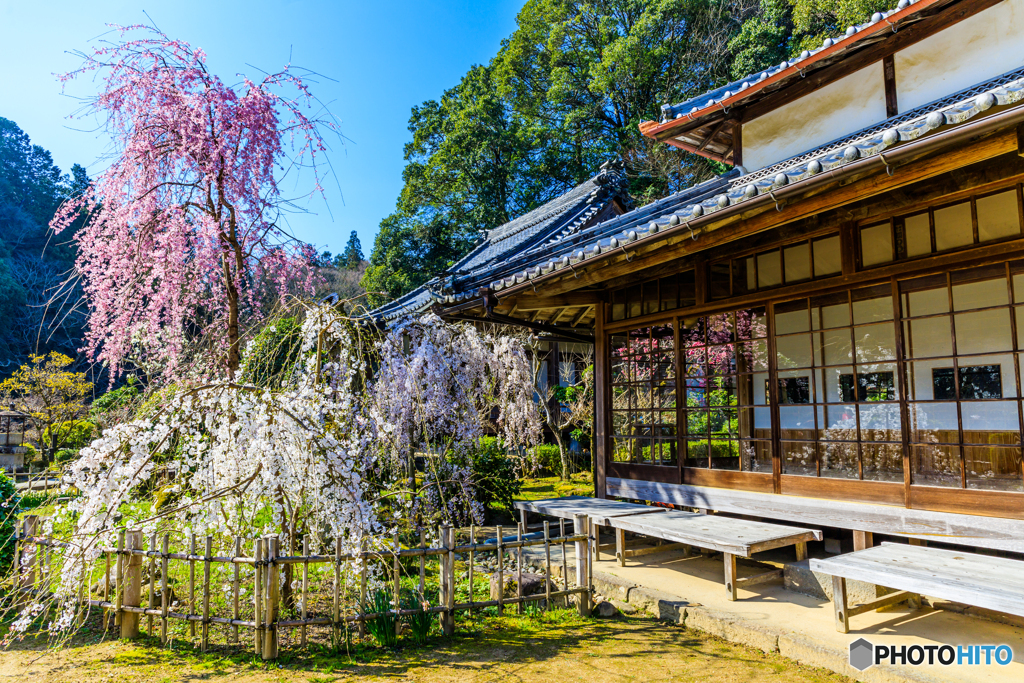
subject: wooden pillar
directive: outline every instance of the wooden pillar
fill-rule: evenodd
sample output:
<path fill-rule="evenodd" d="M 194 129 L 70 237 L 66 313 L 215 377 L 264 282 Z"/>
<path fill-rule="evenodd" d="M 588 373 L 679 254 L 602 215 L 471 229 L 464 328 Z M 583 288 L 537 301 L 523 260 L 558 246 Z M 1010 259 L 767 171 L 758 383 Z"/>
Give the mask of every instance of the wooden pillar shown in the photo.
<path fill-rule="evenodd" d="M 853 530 L 854 550 L 856 551 L 863 550 L 873 546 L 873 536 L 872 532 L 861 531 Z"/>
<path fill-rule="evenodd" d="M 606 315 L 606 305 L 599 301 L 595 306 L 595 331 L 594 414 L 594 424 L 592 444 L 595 496 L 602 499 L 607 497 L 607 465 L 609 449 L 609 435 L 608 431 L 609 417 L 609 377 L 610 377 L 607 340 L 604 331 L 604 323 Z"/>
<path fill-rule="evenodd" d="M 578 536 L 582 534 L 587 537 L 582 540 L 577 540 L 575 546 L 577 587 L 586 588 L 585 592 L 579 593 L 579 615 L 584 616 L 590 616 L 591 612 L 592 595 L 589 580 L 590 575 L 589 566 L 590 557 L 589 540 L 589 519 L 585 514 L 574 515 L 574 533 Z"/>
<path fill-rule="evenodd" d="M 126 551 L 125 564 L 122 607 L 139 607 L 141 602 L 142 588 L 141 572 L 143 561 L 142 555 L 130 553 L 131 550 L 143 550 L 143 535 L 141 531 L 135 530 L 128 532 L 126 536 Z M 122 612 L 120 622 L 120 635 L 122 639 L 134 639 L 140 636 L 140 614 L 132 612 Z"/>
<path fill-rule="evenodd" d="M 737 598 L 736 573 L 737 569 L 736 564 L 736 556 L 731 553 L 727 553 L 723 552 L 724 572 L 725 587 L 727 592 L 727 596 L 730 601 L 735 601 Z"/>
<path fill-rule="evenodd" d="M 446 609 L 443 613 L 443 621 L 442 628 L 444 635 L 452 635 L 455 630 L 455 560 L 454 556 L 455 540 L 455 527 L 448 526 L 443 537 L 444 546 L 447 550 L 444 563 L 447 585 L 445 605 Z"/>
<path fill-rule="evenodd" d="M 807 559 L 807 542 L 798 542 L 795 544 L 796 558 L 797 561 L 802 561 Z"/>
<path fill-rule="evenodd" d="M 832 576 L 833 588 L 833 602 L 835 613 L 836 630 L 842 633 L 849 633 L 849 616 L 847 612 L 847 590 L 845 578 L 838 576 Z"/>
<path fill-rule="evenodd" d="M 927 541 L 923 539 L 909 538 L 909 544 L 917 546 L 927 546 Z"/>
<path fill-rule="evenodd" d="M 616 556 L 620 567 L 625 566 L 625 531 L 617 527 L 615 530 Z"/>

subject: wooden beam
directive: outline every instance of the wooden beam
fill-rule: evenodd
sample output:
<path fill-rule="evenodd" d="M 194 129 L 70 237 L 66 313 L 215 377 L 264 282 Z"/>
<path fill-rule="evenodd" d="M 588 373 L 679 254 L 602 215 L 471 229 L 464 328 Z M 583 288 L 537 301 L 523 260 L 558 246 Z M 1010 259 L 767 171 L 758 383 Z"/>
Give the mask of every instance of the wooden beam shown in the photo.
<path fill-rule="evenodd" d="M 590 310 L 591 310 L 592 306 L 585 306 L 580 308 L 579 312 L 574 316 L 570 324 L 571 327 L 576 327 L 582 320 Z"/>
<path fill-rule="evenodd" d="M 890 54 L 882 59 L 886 109 L 887 118 L 895 116 L 899 113 L 896 82 L 894 54 Z"/>
<path fill-rule="evenodd" d="M 569 307 L 562 307 L 557 309 L 552 316 L 547 322 L 552 325 L 557 324 L 558 321 L 567 309 Z"/>
<path fill-rule="evenodd" d="M 697 147 L 696 152 L 701 153 L 713 139 L 723 128 L 730 119 L 724 119 L 713 127 L 703 140 Z"/>
<path fill-rule="evenodd" d="M 742 151 L 742 123 L 738 120 L 733 123 L 732 134 L 733 140 L 731 154 L 732 161 L 734 166 L 742 166 L 743 162 Z"/>
<path fill-rule="evenodd" d="M 516 297 L 516 309 L 520 311 L 531 311 L 588 305 L 593 305 L 600 301 L 603 295 L 602 291 L 574 291 L 553 296 L 543 296 L 532 294 L 521 294 Z"/>

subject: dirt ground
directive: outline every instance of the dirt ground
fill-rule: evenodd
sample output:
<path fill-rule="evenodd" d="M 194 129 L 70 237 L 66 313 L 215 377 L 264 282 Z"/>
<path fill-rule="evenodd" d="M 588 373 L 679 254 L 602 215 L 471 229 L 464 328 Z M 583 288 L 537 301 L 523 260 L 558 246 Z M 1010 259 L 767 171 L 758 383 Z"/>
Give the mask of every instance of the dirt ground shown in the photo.
<path fill-rule="evenodd" d="M 299 682 L 320 683 L 355 680 L 492 681 L 699 681 L 706 683 L 753 681 L 850 681 L 831 672 L 807 667 L 783 658 L 727 642 L 695 630 L 688 630 L 646 618 L 584 620 L 565 611 L 561 616 L 515 617 L 492 617 L 461 624 L 455 638 L 434 637 L 429 645 L 388 652 L 363 645 L 337 655 L 318 645 L 309 650 L 285 649 L 280 660 L 270 665 L 236 649 L 221 649 L 205 654 L 196 652 L 189 643 L 180 642 L 165 648 L 155 641 L 128 643 L 106 640 L 96 633 L 83 633 L 68 648 L 48 651 L 44 643 L 25 641 L 0 654 L 0 681 L 108 683 L 170 683 L 198 681 L 241 683 Z"/>

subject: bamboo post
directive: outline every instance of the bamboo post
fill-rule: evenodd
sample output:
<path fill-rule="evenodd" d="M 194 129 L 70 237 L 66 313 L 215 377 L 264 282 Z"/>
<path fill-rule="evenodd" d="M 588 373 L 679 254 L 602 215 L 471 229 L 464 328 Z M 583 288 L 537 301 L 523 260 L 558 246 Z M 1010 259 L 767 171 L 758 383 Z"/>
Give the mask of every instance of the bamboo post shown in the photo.
<path fill-rule="evenodd" d="M 575 541 L 576 569 L 576 580 L 578 588 L 586 588 L 585 592 L 579 593 L 579 612 L 581 616 L 589 616 L 591 612 L 591 599 L 590 586 L 587 582 L 589 578 L 588 566 L 590 558 L 589 535 L 589 518 L 583 514 L 576 514 L 574 518 L 574 529 L 575 535 L 586 535 L 584 539 Z"/>
<path fill-rule="evenodd" d="M 523 594 L 522 587 L 523 558 L 522 553 L 522 547 L 521 545 L 517 547 L 517 596 L 518 600 L 517 605 L 517 614 L 523 614 L 524 610 L 524 605 L 522 601 Z M 520 522 L 517 526 L 517 541 L 522 542 L 522 536 L 525 530 L 525 522 Z M 525 521 L 526 510 L 522 512 Z"/>
<path fill-rule="evenodd" d="M 562 565 L 561 576 L 564 588 L 569 589 L 567 568 L 568 568 L 565 540 L 566 533 L 565 530 L 565 522 L 564 518 L 559 518 L 559 525 L 560 541 L 562 560 Z"/>
<path fill-rule="evenodd" d="M 233 619 L 237 622 L 240 618 L 239 590 L 240 574 L 240 563 L 234 561 L 233 566 L 232 597 L 233 603 Z M 234 544 L 233 557 L 236 558 L 240 557 L 242 544 L 241 537 L 236 536 Z M 235 643 L 239 643 L 239 628 L 237 624 L 233 624 L 230 629 L 231 633 L 231 642 Z"/>
<path fill-rule="evenodd" d="M 551 609 L 551 563 L 549 527 L 549 520 L 544 520 L 544 529 L 545 569 L 545 612 Z"/>
<path fill-rule="evenodd" d="M 469 557 L 468 580 L 469 585 L 468 590 L 468 603 L 472 606 L 474 599 L 474 574 L 476 534 L 476 529 L 475 525 L 470 525 L 470 544 Z M 470 614 L 472 614 L 472 607 L 470 607 Z"/>
<path fill-rule="evenodd" d="M 189 605 L 188 614 L 191 618 L 195 613 L 195 560 L 193 559 L 196 553 L 196 535 L 194 532 L 190 534 L 189 555 Z M 189 626 L 190 638 L 194 639 L 196 634 L 195 625 L 195 621 L 189 619 Z"/>
<path fill-rule="evenodd" d="M 205 653 L 209 648 L 210 588 L 212 547 L 213 537 L 208 535 L 205 538 L 203 580 L 203 610 L 202 633 L 202 643 L 201 648 Z"/>
<path fill-rule="evenodd" d="M 332 619 L 333 623 L 332 633 L 335 646 L 340 643 L 341 616 L 340 611 L 341 558 L 342 539 L 339 536 L 335 541 L 334 580 L 333 613 Z"/>
<path fill-rule="evenodd" d="M 496 526 L 496 532 L 498 591 L 498 601 L 497 610 L 499 615 L 503 615 L 504 581 L 504 567 L 503 532 L 501 526 Z"/>
<path fill-rule="evenodd" d="M 125 582 L 123 599 L 119 600 L 120 606 L 140 607 L 142 590 L 141 572 L 143 560 L 142 555 L 130 552 L 134 550 L 142 550 L 144 541 L 142 531 L 134 530 L 128 532 L 127 537 Z M 125 612 L 121 614 L 120 633 L 122 639 L 134 639 L 139 637 L 140 614 L 132 612 Z"/>
<path fill-rule="evenodd" d="M 438 555 L 439 565 L 439 604 L 443 607 L 447 605 L 447 593 L 448 589 L 447 576 L 448 574 L 446 566 L 447 562 L 447 554 Z M 443 547 L 446 537 L 446 530 L 444 526 L 438 527 L 438 542 Z M 443 631 L 446 626 L 446 620 L 443 612 L 439 614 L 439 624 Z"/>
<path fill-rule="evenodd" d="M 446 528 L 445 545 L 448 551 L 446 554 L 447 560 L 447 579 L 448 587 L 447 594 L 446 611 L 443 612 L 445 621 L 443 631 L 445 635 L 453 635 L 455 628 L 455 560 L 454 556 L 455 540 L 455 528 L 450 526 Z"/>
<path fill-rule="evenodd" d="M 277 625 L 279 605 L 279 569 L 277 564 L 278 548 L 278 540 L 277 536 L 270 536 L 266 542 L 267 548 L 266 593 L 264 645 L 262 655 L 263 660 L 273 660 L 278 658 L 278 629 Z"/>
<path fill-rule="evenodd" d="M 394 546 L 393 577 L 394 590 L 393 599 L 393 606 L 395 611 L 396 621 L 395 626 L 397 636 L 400 632 L 401 622 L 398 617 L 400 612 L 400 554 L 401 548 L 399 534 L 395 531 L 393 540 Z"/>
<path fill-rule="evenodd" d="M 119 629 L 122 623 L 121 612 L 124 588 L 124 565 L 125 533 L 122 529 L 118 535 L 116 567 L 115 602 L 114 625 Z"/>
<path fill-rule="evenodd" d="M 254 574 L 254 621 L 255 625 L 254 634 L 254 650 L 257 655 L 262 655 L 264 634 L 263 617 L 263 576 L 265 569 L 263 562 L 265 558 L 264 539 L 255 539 L 254 546 L 255 569 Z"/>
<path fill-rule="evenodd" d="M 162 643 L 166 644 L 168 639 L 168 619 L 170 595 L 168 572 L 169 556 L 169 534 L 165 534 L 162 542 L 161 565 L 161 631 L 160 635 Z"/>
<path fill-rule="evenodd" d="M 149 548 L 151 552 L 149 566 L 149 589 L 147 607 L 153 609 L 155 602 L 155 580 L 156 559 L 154 554 L 156 550 L 156 542 L 157 536 L 155 530 L 151 535 Z M 151 637 L 154 635 L 154 616 L 151 614 L 147 616 L 147 635 Z"/>
<path fill-rule="evenodd" d="M 426 602 L 425 591 L 425 555 L 421 554 L 419 558 L 419 577 L 418 590 L 421 602 Z M 422 552 L 425 548 L 425 530 L 420 526 L 419 533 L 419 547 Z"/>
<path fill-rule="evenodd" d="M 21 565 L 23 554 L 23 549 L 27 544 L 25 529 L 25 520 L 19 520 L 15 519 L 15 549 L 13 561 L 13 582 L 12 584 L 15 589 L 21 588 Z"/>
<path fill-rule="evenodd" d="M 359 609 L 360 613 L 364 613 L 367 602 L 367 541 L 365 537 L 360 541 L 360 596 Z M 365 619 L 361 618 L 358 623 L 358 632 L 361 637 L 365 637 Z"/>
<path fill-rule="evenodd" d="M 309 540 L 308 535 L 304 535 L 303 540 L 303 555 L 304 559 L 303 563 L 301 609 L 301 620 L 304 622 L 307 618 L 308 575 L 309 567 Z M 307 625 L 303 622 L 300 631 L 301 646 L 305 647 L 307 643 Z"/>

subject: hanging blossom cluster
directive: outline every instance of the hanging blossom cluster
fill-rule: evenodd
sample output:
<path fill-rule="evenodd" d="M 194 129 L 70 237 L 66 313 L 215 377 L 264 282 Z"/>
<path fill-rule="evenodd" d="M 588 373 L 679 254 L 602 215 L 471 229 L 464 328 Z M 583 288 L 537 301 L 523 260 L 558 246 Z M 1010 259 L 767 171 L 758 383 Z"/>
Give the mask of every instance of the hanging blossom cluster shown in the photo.
<path fill-rule="evenodd" d="M 416 449 L 442 448 L 459 454 L 476 443 L 483 435 L 492 412 L 497 412 L 494 422 L 498 435 L 509 449 L 532 445 L 540 436 L 540 421 L 533 399 L 534 388 L 530 361 L 521 343 L 513 337 L 483 334 L 471 325 L 449 325 L 431 313 L 419 319 L 401 321 L 392 326 L 379 346 L 379 371 L 368 396 L 368 415 L 379 427 L 389 455 L 400 461 Z"/>
<path fill-rule="evenodd" d="M 161 365 L 173 377 L 187 344 L 186 331 L 199 320 L 221 354 L 238 347 L 238 320 L 258 323 L 262 301 L 292 291 L 311 293 L 316 277 L 311 247 L 294 243 L 278 226 L 280 214 L 295 198 L 283 199 L 279 185 L 287 174 L 310 168 L 315 181 L 309 196 L 322 191 L 319 155 L 326 149 L 320 130 L 335 128 L 333 123 L 305 112 L 316 104 L 303 77 L 288 67 L 257 82 L 244 78 L 238 86 L 229 86 L 206 69 L 206 54 L 149 26 L 119 27 L 121 42 L 105 43 L 83 58 L 83 67 L 60 77 L 65 82 L 96 75 L 103 87 L 80 114 L 104 120 L 113 145 L 112 163 L 82 195 L 68 200 L 55 215 L 50 225 L 58 234 L 85 218 L 75 237 L 79 253 L 76 270 L 89 303 L 87 349 L 116 373 L 126 359 Z"/>
<path fill-rule="evenodd" d="M 442 456 L 462 453 L 483 434 L 486 418 L 497 411 L 496 427 L 508 444 L 529 445 L 540 436 L 527 353 L 515 340 L 483 334 L 471 326 L 446 324 L 434 315 L 401 324 L 368 341 L 339 310 L 322 304 L 308 311 L 302 326 L 299 358 L 283 388 L 274 390 L 224 379 L 211 382 L 180 382 L 161 391 L 158 410 L 104 431 L 72 464 L 64 485 L 82 493 L 55 513 L 47 530 L 70 524 L 73 528 L 55 597 L 58 616 L 48 627 L 57 638 L 72 633 L 79 607 L 76 599 L 82 574 L 100 557 L 102 545 L 112 545 L 118 529 L 131 528 L 153 533 L 159 523 L 199 534 L 278 534 L 285 548 L 300 535 L 311 535 L 315 550 L 338 538 L 346 551 L 355 550 L 366 536 L 389 536 L 401 521 L 395 500 L 407 500 L 409 519 L 416 505 L 427 505 L 451 522 L 478 518 L 482 511 L 473 498 L 473 482 L 464 461 L 442 457 L 425 478 L 435 484 L 418 499 L 392 494 L 407 483 L 394 465 L 418 449 L 439 445 Z M 141 497 L 140 486 L 152 480 L 159 467 L 176 471 L 171 501 L 142 511 L 125 505 Z M 22 635 L 41 611 L 38 601 L 22 607 L 8 638 Z M 271 524 L 257 528 L 256 515 L 270 509 Z"/>

